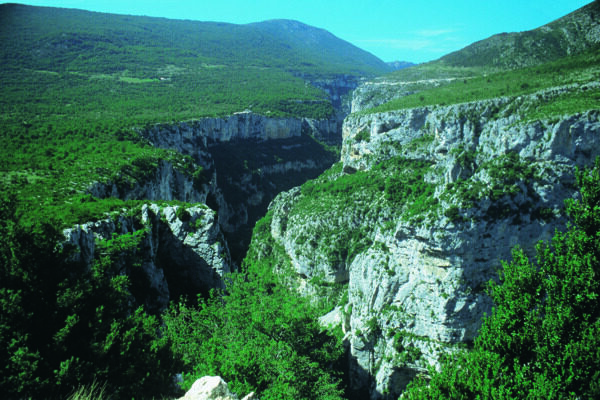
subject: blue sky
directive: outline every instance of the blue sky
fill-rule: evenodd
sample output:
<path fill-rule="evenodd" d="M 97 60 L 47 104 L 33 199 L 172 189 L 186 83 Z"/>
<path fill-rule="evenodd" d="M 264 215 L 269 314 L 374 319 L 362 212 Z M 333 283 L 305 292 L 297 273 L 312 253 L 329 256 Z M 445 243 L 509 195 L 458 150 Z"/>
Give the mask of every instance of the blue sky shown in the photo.
<path fill-rule="evenodd" d="M 95 11 L 137 15 L 157 16 L 169 18 L 238 23 L 247 23 L 279 18 L 294 19 L 310 25 L 326 29 L 338 37 L 348 41 L 376 55 L 385 61 L 403 60 L 420 63 L 431 60 L 497 33 L 530 30 L 552 21 L 589 3 L 591 0 L 433 0 L 426 1 L 386 0 L 367 1 L 363 0 L 260 0 L 256 1 L 244 0 L 25 0 L 11 0 L 25 4 L 84 9 Z"/>

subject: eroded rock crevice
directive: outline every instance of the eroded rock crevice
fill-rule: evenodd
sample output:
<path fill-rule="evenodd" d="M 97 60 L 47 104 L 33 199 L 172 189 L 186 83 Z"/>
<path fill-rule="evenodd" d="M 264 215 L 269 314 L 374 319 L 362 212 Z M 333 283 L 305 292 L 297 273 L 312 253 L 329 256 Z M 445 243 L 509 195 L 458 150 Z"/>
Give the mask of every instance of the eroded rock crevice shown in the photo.
<path fill-rule="evenodd" d="M 371 399 L 396 398 L 415 375 L 426 373 L 428 365 L 437 365 L 438 356 L 474 339 L 484 314 L 490 311 L 491 303 L 484 290 L 486 282 L 494 278 L 502 260 L 510 260 L 513 246 L 520 245 L 532 256 L 536 242 L 550 238 L 555 230 L 565 228 L 564 200 L 577 196 L 574 187 L 574 169 L 589 165 L 600 153 L 600 113 L 593 111 L 542 121 L 529 121 L 511 111 L 515 106 L 559 94 L 560 89 L 514 99 L 503 98 L 448 106 L 427 107 L 377 114 L 350 115 L 344 122 L 341 162 L 313 183 L 279 195 L 270 206 L 270 238 L 284 253 L 271 251 L 257 240 L 252 243 L 262 257 L 277 257 L 283 273 L 290 275 L 290 286 L 309 297 L 331 298 L 339 321 L 347 321 L 344 327 L 355 371 L 350 371 L 352 389 L 357 392 L 367 390 Z"/>

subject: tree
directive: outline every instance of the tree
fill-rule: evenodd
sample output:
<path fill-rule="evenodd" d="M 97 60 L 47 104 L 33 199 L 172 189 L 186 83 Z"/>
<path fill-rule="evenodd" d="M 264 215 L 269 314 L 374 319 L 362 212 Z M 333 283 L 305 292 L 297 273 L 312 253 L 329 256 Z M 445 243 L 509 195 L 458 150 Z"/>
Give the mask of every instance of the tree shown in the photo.
<path fill-rule="evenodd" d="M 600 398 L 600 159 L 593 169 L 575 172 L 580 190 L 580 200 L 566 200 L 566 210 L 572 221 L 565 233 L 557 232 L 550 243 L 538 243 L 535 262 L 530 261 L 520 248 L 514 248 L 512 262 L 503 264 L 498 282 L 490 282 L 489 293 L 495 305 L 491 315 L 484 320 L 472 350 L 449 356 L 442 364 L 441 372 L 432 372 L 431 381 L 417 380 L 407 389 L 406 399 L 473 398 L 538 398 L 543 399 L 578 398 Z"/>
<path fill-rule="evenodd" d="M 255 391 L 261 399 L 306 399 L 337 400 L 342 398 L 339 379 L 343 349 L 338 338 L 333 337 L 319 326 L 316 312 L 305 299 L 279 284 L 270 269 L 258 262 L 250 267 L 254 272 L 232 275 L 226 292 L 213 292 L 209 299 L 200 299 L 197 308 L 181 303 L 173 306 L 164 318 L 166 327 L 165 334 L 173 343 L 175 351 L 183 356 L 187 367 L 183 386 L 190 386 L 196 379 L 205 375 L 219 375 L 228 382 L 234 392 L 241 394 Z"/>
<path fill-rule="evenodd" d="M 159 321 L 135 306 L 128 289 L 129 283 L 127 277 L 112 273 L 112 261 L 108 255 L 98 260 L 91 269 L 70 261 L 68 247 L 59 245 L 64 239 L 55 224 L 42 222 L 26 227 L 17 216 L 15 196 L 2 194 L 0 201 L 0 335 L 0 391 L 5 398 L 35 398 L 64 397 L 82 385 L 90 385 L 95 381 L 106 383 L 106 392 L 117 398 L 130 398 L 134 396 L 152 397 L 171 391 L 172 376 L 179 366 L 169 349 L 171 344 L 159 337 Z"/>

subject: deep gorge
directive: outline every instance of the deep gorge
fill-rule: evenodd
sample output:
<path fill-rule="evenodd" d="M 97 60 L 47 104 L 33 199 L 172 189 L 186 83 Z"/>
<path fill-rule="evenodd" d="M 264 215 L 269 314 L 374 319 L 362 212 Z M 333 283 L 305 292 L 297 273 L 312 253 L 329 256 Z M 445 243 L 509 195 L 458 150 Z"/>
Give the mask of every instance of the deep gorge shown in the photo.
<path fill-rule="evenodd" d="M 183 231 L 174 235 L 195 256 L 169 262 L 175 253 L 159 253 L 171 247 L 159 233 L 147 247 L 160 249 L 145 266 L 155 291 L 163 300 L 145 303 L 161 308 L 178 295 L 223 286 L 222 275 L 238 269 L 252 239 L 252 257 L 271 261 L 290 288 L 317 302 L 329 302 L 334 309 L 325 319 L 341 326 L 348 348 L 348 375 L 351 397 L 392 398 L 401 393 L 409 381 L 451 348 L 472 341 L 490 304 L 482 289 L 502 260 L 509 259 L 511 248 L 519 243 L 530 254 L 538 240 L 548 239 L 556 228 L 564 228 L 562 201 L 575 195 L 572 188 L 574 167 L 588 165 L 599 153 L 596 133 L 600 128 L 597 112 L 571 116 L 552 122 L 520 123 L 510 112 L 513 102 L 528 102 L 522 98 L 350 117 L 344 121 L 341 158 L 337 160 L 314 137 L 334 136 L 340 126 L 330 121 L 274 120 L 246 113 L 224 119 L 158 126 L 138 132 L 153 144 L 191 155 L 206 176 L 200 186 L 168 169 L 155 173 L 155 181 L 143 182 L 128 191 L 112 186 L 94 187 L 94 195 L 117 193 L 124 198 L 141 195 L 151 201 L 175 199 L 205 203 L 211 235 L 191 242 L 197 210 L 189 208 L 185 222 L 175 216 L 176 208 L 153 209 L 155 214 L 168 216 L 164 227 L 154 220 L 153 232 Z M 391 172 L 401 176 L 412 168 L 423 169 L 419 177 L 430 191 L 427 208 L 411 211 L 424 198 L 393 198 Z M 255 223 L 268 211 L 264 236 L 250 237 Z M 111 228 L 99 223 L 84 229 L 109 238 Z M 119 222 L 121 233 L 136 229 L 131 223 Z M 398 360 L 406 349 L 411 349 L 411 358 Z M 406 180 L 397 184 L 410 186 L 417 181 Z M 501 171 L 515 170 L 508 176 Z M 335 161 L 335 166 L 320 176 Z"/>
<path fill-rule="evenodd" d="M 0 394 L 9 399 L 38 398 L 89 399 L 177 398 L 198 382 L 218 384 L 211 392 L 224 400 L 250 399 L 423 400 L 466 398 L 600 398 L 600 90 L 600 1 L 596 1 L 532 31 L 499 34 L 427 63 L 386 62 L 327 31 L 292 20 L 279 19 L 246 24 L 178 20 L 13 4 L 0 4 L 0 105 Z M 360 15 L 360 23 L 343 25 L 361 31 L 368 16 Z M 327 19 L 346 14 L 314 10 Z"/>

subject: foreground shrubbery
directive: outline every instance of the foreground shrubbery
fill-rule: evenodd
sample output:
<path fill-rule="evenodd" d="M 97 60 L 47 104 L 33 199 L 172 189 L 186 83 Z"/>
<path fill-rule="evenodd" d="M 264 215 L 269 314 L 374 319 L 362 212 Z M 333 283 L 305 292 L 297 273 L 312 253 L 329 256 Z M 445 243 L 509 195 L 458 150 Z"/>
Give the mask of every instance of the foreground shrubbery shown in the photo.
<path fill-rule="evenodd" d="M 51 224 L 39 222 L 27 226 L 16 213 L 15 197 L 3 194 L 0 203 L 0 350 L 0 391 L 6 398 L 63 398 L 78 388 L 101 388 L 113 398 L 152 397 L 171 394 L 174 374 L 184 371 L 184 387 L 202 375 L 222 375 L 237 393 L 257 392 L 261 399 L 342 399 L 343 348 L 338 337 L 322 330 L 316 319 L 322 313 L 281 283 L 272 258 L 260 258 L 256 250 L 249 253 L 244 273 L 230 276 L 227 289 L 195 304 L 174 303 L 161 319 L 137 307 L 128 278 L 117 271 L 118 260 L 135 266 L 136 259 L 122 256 L 138 245 L 143 231 L 103 242 L 91 269 L 70 261 L 68 248 L 58 246 L 62 234 Z M 405 393 L 406 398 L 422 399 L 513 398 L 598 398 L 600 394 L 600 217 L 600 159 L 593 170 L 577 173 L 582 199 L 566 203 L 572 224 L 566 233 L 557 233 L 551 242 L 538 245 L 536 263 L 528 259 L 520 248 L 515 250 L 512 262 L 503 264 L 499 282 L 490 284 L 489 292 L 496 305 L 491 315 L 486 318 L 472 349 L 448 355 L 440 372 L 431 371 L 431 380 L 416 380 Z M 263 245 L 277 250 L 275 244 L 268 242 L 267 220 L 257 223 L 254 240 L 266 240 Z M 325 193 L 321 186 L 306 186 L 303 190 Z"/>
<path fill-rule="evenodd" d="M 33 226 L 24 226 L 15 213 L 16 205 L 13 196 L 3 196 L 0 206 L 0 351 L 0 392 L 7 398 L 63 398 L 81 385 L 90 385 L 94 382 L 105 384 L 106 391 L 118 398 L 149 397 L 170 393 L 173 372 L 181 365 L 171 353 L 168 342 L 159 337 L 159 320 L 137 307 L 129 291 L 129 278 L 115 271 L 114 252 L 124 250 L 112 245 L 110 241 L 103 247 L 103 255 L 96 260 L 91 269 L 70 261 L 68 248 L 58 245 L 61 240 L 61 233 L 51 223 L 38 223 Z"/>
<path fill-rule="evenodd" d="M 536 262 L 529 260 L 521 249 L 515 249 L 512 262 L 503 264 L 499 283 L 491 283 L 489 292 L 495 304 L 492 314 L 486 318 L 471 351 L 450 355 L 442 364 L 441 372 L 432 371 L 431 381 L 422 380 L 414 381 L 404 396 L 411 399 L 502 399 L 533 398 L 546 399 L 579 398 L 583 399 L 600 398 L 600 160 L 593 170 L 576 174 L 581 188 L 581 200 L 566 202 L 566 209 L 573 222 L 566 233 L 556 233 L 551 242 L 538 244 Z"/>
<path fill-rule="evenodd" d="M 317 310 L 304 299 L 278 283 L 277 277 L 263 264 L 257 263 L 249 266 L 249 273 L 233 275 L 225 293 L 214 292 L 208 300 L 200 299 L 196 308 L 181 303 L 172 306 L 165 317 L 166 337 L 173 342 L 173 349 L 184 359 L 188 371 L 184 376 L 184 387 L 189 387 L 197 379 L 206 375 L 218 375 L 224 378 L 234 392 L 241 393 L 256 392 L 261 399 L 342 399 L 342 393 L 340 381 L 343 347 L 340 340 L 319 327 Z"/>
<path fill-rule="evenodd" d="M 16 214 L 15 196 L 3 195 L 0 204 L 0 286 L 0 392 L 7 398 L 65 398 L 70 394 L 81 397 L 99 392 L 110 398 L 153 398 L 175 394 L 174 375 L 185 370 L 185 385 L 190 386 L 197 377 L 210 374 L 223 376 L 238 393 L 255 391 L 264 399 L 284 398 L 305 399 L 341 399 L 340 362 L 343 350 L 339 339 L 322 330 L 317 321 L 318 313 L 309 303 L 280 285 L 268 266 L 258 263 L 248 266 L 249 273 L 232 276 L 226 293 L 214 292 L 211 298 L 199 301 L 198 305 L 174 304 L 162 318 L 145 313 L 131 293 L 136 293 L 128 277 L 122 274 L 123 262 L 135 269 L 136 259 L 131 257 L 145 232 L 141 230 L 132 235 L 122 235 L 98 244 L 97 257 L 91 269 L 70 261 L 68 248 L 57 245 L 62 239 L 61 233 L 51 224 L 42 222 L 29 227 Z"/>

